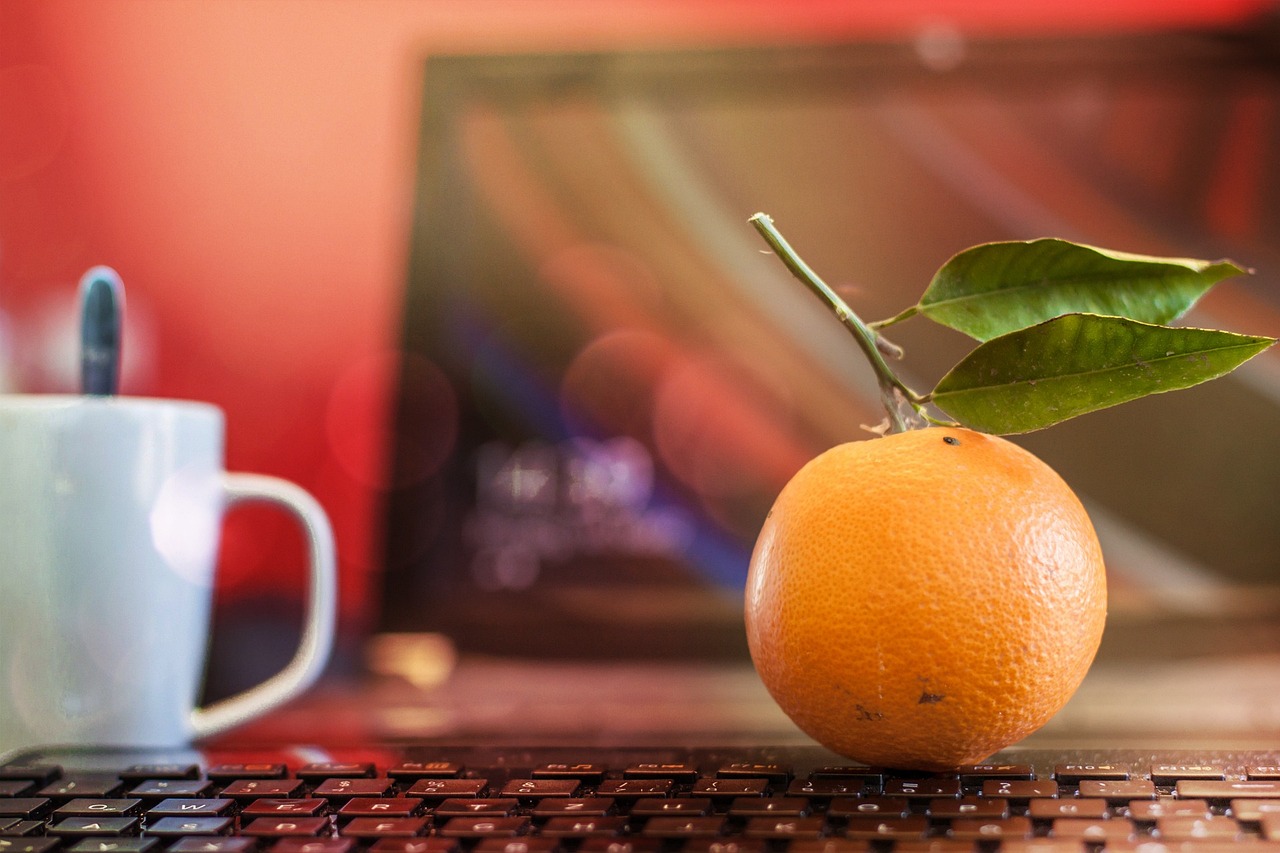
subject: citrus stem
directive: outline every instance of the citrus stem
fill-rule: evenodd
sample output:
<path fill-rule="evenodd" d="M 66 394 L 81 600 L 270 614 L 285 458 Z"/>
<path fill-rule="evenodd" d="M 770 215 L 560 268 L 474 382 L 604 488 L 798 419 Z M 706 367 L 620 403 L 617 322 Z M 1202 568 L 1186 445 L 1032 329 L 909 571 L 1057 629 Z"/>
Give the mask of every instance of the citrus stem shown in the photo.
<path fill-rule="evenodd" d="M 864 323 L 842 298 L 823 281 L 799 256 L 778 231 L 769 216 L 763 213 L 756 213 L 749 220 L 793 275 L 824 302 L 851 333 L 875 372 L 892 432 L 903 432 L 913 427 L 912 418 L 904 415 L 902 404 L 904 400 L 919 416 L 926 400 L 908 387 L 896 376 L 885 360 L 878 342 L 878 335 Z"/>

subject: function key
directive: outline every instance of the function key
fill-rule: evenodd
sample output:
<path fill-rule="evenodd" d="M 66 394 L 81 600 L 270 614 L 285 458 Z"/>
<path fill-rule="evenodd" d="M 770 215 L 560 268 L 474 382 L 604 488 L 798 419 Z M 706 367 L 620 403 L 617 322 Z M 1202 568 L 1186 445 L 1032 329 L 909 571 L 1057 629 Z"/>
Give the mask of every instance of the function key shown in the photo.
<path fill-rule="evenodd" d="M 1193 765 L 1171 764 L 1158 764 L 1151 767 L 1151 780 L 1158 785 L 1172 785 L 1183 779 L 1192 780 L 1225 780 L 1226 776 L 1225 766 L 1219 765 Z"/>
<path fill-rule="evenodd" d="M 191 764 L 154 764 L 152 765 L 133 765 L 120 773 L 118 777 L 127 782 L 135 782 L 153 779 L 188 780 L 199 778 L 199 765 Z"/>
<path fill-rule="evenodd" d="M 399 781 L 405 781 L 432 778 L 456 778 L 461 776 L 464 770 L 463 766 L 457 763 L 444 761 L 431 761 L 427 762 L 405 761 L 390 767 L 387 772 L 388 776 Z"/>
<path fill-rule="evenodd" d="M 1085 779 L 1099 780 L 1120 780 L 1129 779 L 1132 771 L 1128 765 L 1104 763 L 1106 764 L 1060 764 L 1055 766 L 1053 777 L 1060 783 L 1069 785 L 1076 784 Z"/>
<path fill-rule="evenodd" d="M 225 763 L 212 766 L 208 769 L 206 776 L 215 782 L 224 783 L 239 780 L 283 779 L 288 775 L 286 766 L 281 763 Z"/>
<path fill-rule="evenodd" d="M 699 774 L 697 767 L 686 763 L 641 763 L 628 766 L 624 772 L 624 779 L 668 779 L 676 781 L 691 781 L 697 778 Z"/>
<path fill-rule="evenodd" d="M 810 778 L 817 779 L 826 779 L 831 778 L 855 780 L 860 780 L 867 783 L 881 784 L 885 774 L 883 769 L 862 765 L 850 765 L 848 766 L 828 766 L 817 768 L 810 774 Z"/>
<path fill-rule="evenodd" d="M 721 766 L 716 772 L 716 777 L 726 779 L 749 778 L 761 778 L 776 784 L 786 784 L 792 777 L 792 772 L 790 768 L 782 765 L 774 764 L 748 763 L 730 763 Z"/>
<path fill-rule="evenodd" d="M 307 764 L 299 768 L 296 773 L 297 778 L 312 782 L 336 778 L 372 778 L 376 776 L 375 766 L 371 763 L 355 762 L 317 762 Z"/>
<path fill-rule="evenodd" d="M 62 775 L 62 768 L 57 765 L 14 765 L 0 766 L 0 781 L 29 781 L 39 785 L 47 785 Z"/>
<path fill-rule="evenodd" d="M 979 784 L 988 779 L 1025 780 L 1031 780 L 1035 778 L 1034 768 L 1030 765 L 1020 764 L 979 764 L 959 768 L 960 780 L 965 784 Z"/>
<path fill-rule="evenodd" d="M 567 779 L 576 780 L 586 783 L 600 782 L 604 777 L 608 769 L 603 765 L 591 763 L 550 763 L 536 768 L 530 773 L 533 779 Z"/>

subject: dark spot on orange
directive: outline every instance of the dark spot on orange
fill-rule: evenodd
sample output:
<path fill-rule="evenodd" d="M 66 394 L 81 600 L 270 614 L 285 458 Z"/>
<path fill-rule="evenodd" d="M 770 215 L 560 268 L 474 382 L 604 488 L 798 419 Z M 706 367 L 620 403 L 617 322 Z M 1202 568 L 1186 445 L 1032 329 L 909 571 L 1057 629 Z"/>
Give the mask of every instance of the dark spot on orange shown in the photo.
<path fill-rule="evenodd" d="M 919 698 L 918 704 L 936 704 L 944 700 L 946 695 L 940 694 L 936 694 L 927 692 L 923 692 Z"/>
<path fill-rule="evenodd" d="M 947 435 L 949 436 L 944 436 L 943 441 L 950 445 L 960 445 L 960 440 L 953 436 Z"/>

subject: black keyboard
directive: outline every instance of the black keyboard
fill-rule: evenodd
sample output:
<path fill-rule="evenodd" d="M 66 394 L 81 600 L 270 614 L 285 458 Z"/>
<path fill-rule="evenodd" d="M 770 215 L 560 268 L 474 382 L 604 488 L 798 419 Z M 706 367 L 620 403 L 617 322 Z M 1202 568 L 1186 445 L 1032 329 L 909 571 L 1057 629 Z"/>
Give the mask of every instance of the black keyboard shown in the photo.
<path fill-rule="evenodd" d="M 0 853 L 542 853 L 951 853 L 1086 853 L 1115 850 L 1149 853 L 1213 853 L 1224 848 L 1280 851 L 1280 753 L 1051 753 L 1011 750 L 986 763 L 943 773 L 910 773 L 857 765 L 816 749 L 739 750 L 455 749 L 423 746 L 380 750 L 321 751 L 316 749 L 139 754 L 83 751 L 32 753 L 0 766 Z"/>

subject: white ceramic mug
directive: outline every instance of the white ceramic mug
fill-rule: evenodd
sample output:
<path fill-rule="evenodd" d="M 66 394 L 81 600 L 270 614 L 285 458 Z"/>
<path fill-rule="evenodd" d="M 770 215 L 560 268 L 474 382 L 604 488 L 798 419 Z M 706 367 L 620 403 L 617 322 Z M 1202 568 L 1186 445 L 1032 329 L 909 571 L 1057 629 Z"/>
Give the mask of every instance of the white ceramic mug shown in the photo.
<path fill-rule="evenodd" d="M 221 410 L 209 404 L 141 398 L 43 395 L 0 395 L 0 755 L 16 748 L 43 745 L 176 746 L 230 728 L 288 700 L 310 685 L 325 665 L 332 645 L 336 606 L 335 558 L 331 527 L 320 505 L 301 487 L 275 477 L 229 473 L 224 470 L 224 418 Z M 197 705 L 208 653 L 216 560 L 224 510 L 245 501 L 268 501 L 292 513 L 305 532 L 311 566 L 307 610 L 300 647 L 289 664 L 266 682 L 204 708 Z"/>

